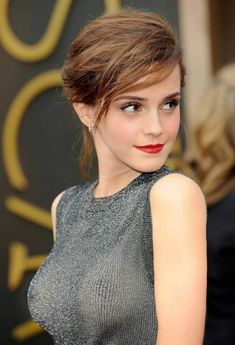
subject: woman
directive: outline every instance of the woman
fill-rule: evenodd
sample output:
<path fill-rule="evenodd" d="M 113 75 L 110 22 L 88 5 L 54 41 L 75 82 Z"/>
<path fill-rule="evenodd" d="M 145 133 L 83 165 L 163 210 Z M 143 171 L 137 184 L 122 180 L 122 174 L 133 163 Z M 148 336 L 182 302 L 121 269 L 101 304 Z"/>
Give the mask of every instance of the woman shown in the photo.
<path fill-rule="evenodd" d="M 82 185 L 73 186 L 58 195 L 52 205 L 55 242 L 51 252 L 31 283 L 28 295 L 28 302 L 32 317 L 52 335 L 56 344 L 117 344 L 198 345 L 202 343 L 205 316 L 206 276 L 206 246 L 205 238 L 206 210 L 204 196 L 198 185 L 191 179 L 164 165 L 172 149 L 180 126 L 180 112 L 179 107 L 181 87 L 184 81 L 184 70 L 181 59 L 181 50 L 169 25 L 159 15 L 128 9 L 115 14 L 102 16 L 86 26 L 72 44 L 62 72 L 65 92 L 83 126 L 84 148 L 81 164 L 89 167 L 91 154 L 94 147 L 98 162 L 98 180 Z"/>
<path fill-rule="evenodd" d="M 188 150 L 185 153 L 185 171 L 198 181 L 204 192 L 208 207 L 207 235 L 208 263 L 207 312 L 204 345 L 235 345 L 235 269 L 235 215 L 234 211 L 235 199 L 235 84 L 235 63 L 222 68 L 217 74 L 204 98 L 201 102 L 192 128 Z"/>

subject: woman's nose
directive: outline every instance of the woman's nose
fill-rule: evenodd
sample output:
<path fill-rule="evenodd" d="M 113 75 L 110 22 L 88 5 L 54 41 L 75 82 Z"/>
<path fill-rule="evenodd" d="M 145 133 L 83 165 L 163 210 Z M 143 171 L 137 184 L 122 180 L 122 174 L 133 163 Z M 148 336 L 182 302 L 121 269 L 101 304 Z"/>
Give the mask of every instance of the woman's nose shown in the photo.
<path fill-rule="evenodd" d="M 163 133 L 163 129 L 158 112 L 158 111 L 155 110 L 147 115 L 145 119 L 144 129 L 144 133 L 147 135 L 151 135 L 158 136 Z"/>

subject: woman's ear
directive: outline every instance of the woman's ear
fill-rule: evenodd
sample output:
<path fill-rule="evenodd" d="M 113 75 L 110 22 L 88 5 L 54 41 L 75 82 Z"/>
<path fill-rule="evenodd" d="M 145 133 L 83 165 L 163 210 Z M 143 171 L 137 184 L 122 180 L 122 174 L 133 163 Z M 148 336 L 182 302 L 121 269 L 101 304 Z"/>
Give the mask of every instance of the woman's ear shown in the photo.
<path fill-rule="evenodd" d="M 90 107 L 86 104 L 81 102 L 73 102 L 72 104 L 74 109 L 78 116 L 80 120 L 85 126 L 89 127 L 92 122 L 93 124 L 93 116 L 92 116 Z"/>

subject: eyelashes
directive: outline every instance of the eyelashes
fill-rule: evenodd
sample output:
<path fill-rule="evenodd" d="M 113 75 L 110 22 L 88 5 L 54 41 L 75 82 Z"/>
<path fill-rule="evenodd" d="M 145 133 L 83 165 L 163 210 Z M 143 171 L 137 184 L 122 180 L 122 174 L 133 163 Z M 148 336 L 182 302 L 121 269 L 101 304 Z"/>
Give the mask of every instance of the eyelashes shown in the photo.
<path fill-rule="evenodd" d="M 120 107 L 120 109 L 126 112 L 131 113 L 141 111 L 143 105 L 137 102 L 132 101 L 130 102 L 129 102 Z M 179 106 L 180 101 L 177 99 L 170 99 L 162 104 L 159 108 L 169 112 L 171 112 L 172 111 Z"/>
<path fill-rule="evenodd" d="M 126 112 L 133 112 L 140 111 L 141 109 L 141 104 L 140 104 L 136 102 L 130 102 L 126 104 L 121 107 L 120 109 Z"/>
<path fill-rule="evenodd" d="M 177 99 L 173 99 L 171 100 L 170 100 L 165 103 L 164 104 L 161 108 L 165 110 L 170 111 L 174 110 L 179 104 L 179 100 Z"/>

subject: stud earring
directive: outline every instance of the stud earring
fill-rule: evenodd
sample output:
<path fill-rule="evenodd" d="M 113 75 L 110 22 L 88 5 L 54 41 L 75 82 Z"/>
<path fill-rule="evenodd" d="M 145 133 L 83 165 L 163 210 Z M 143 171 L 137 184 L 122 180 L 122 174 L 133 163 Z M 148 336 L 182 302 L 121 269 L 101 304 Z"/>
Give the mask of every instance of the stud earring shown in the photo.
<path fill-rule="evenodd" d="M 93 128 L 91 122 L 89 122 L 88 129 L 89 133 L 90 131 L 91 133 Z"/>

